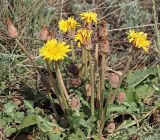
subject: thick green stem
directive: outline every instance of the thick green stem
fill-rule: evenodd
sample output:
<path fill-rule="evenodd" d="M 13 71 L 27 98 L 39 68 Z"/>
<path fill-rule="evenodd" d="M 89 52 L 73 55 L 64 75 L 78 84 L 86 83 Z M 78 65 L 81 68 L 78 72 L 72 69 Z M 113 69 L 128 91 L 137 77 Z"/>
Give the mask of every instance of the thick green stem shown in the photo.
<path fill-rule="evenodd" d="M 59 69 L 58 62 L 55 62 L 55 69 L 58 82 L 58 84 L 61 96 L 66 110 L 67 108 L 68 110 L 68 105 L 67 101 L 69 101 L 69 97 L 65 86 L 64 83 L 61 73 Z"/>
<path fill-rule="evenodd" d="M 90 77 L 91 91 L 91 114 L 93 117 L 94 113 L 94 96 L 95 98 L 94 92 L 95 94 L 94 87 L 94 71 L 92 63 L 92 58 L 91 51 L 89 51 L 89 59 L 90 73 Z"/>
<path fill-rule="evenodd" d="M 104 109 L 102 112 L 102 118 L 101 116 L 100 127 L 99 129 L 100 131 L 99 130 L 100 134 L 101 136 L 104 126 L 105 122 L 105 118 L 107 110 L 108 103 L 108 99 L 106 99 Z"/>
<path fill-rule="evenodd" d="M 86 51 L 83 47 L 82 52 L 82 75 L 86 78 L 88 74 L 88 67 L 87 65 L 88 61 L 88 57 L 87 59 L 88 54 L 87 49 Z"/>
<path fill-rule="evenodd" d="M 72 54 L 72 61 L 75 62 L 75 52 L 73 42 L 72 38 L 70 41 L 70 42 Z"/>
<path fill-rule="evenodd" d="M 98 57 L 98 45 L 97 43 L 95 49 L 95 53 L 94 66 L 94 85 L 96 86 L 98 84 L 99 85 L 99 83 L 97 83 L 96 82 L 97 69 Z M 96 97 L 98 100 L 98 102 L 100 98 L 99 93 L 100 93 L 97 89 L 96 96 Z M 97 87 L 99 88 L 99 86 Z"/>
<path fill-rule="evenodd" d="M 56 82 L 52 74 L 52 73 L 49 62 L 47 60 L 46 63 L 49 75 L 49 78 L 51 82 L 51 86 L 54 88 L 54 92 L 59 102 L 59 103 L 62 107 L 63 109 L 63 105 L 62 100 L 59 94 L 59 92 L 56 85 Z"/>

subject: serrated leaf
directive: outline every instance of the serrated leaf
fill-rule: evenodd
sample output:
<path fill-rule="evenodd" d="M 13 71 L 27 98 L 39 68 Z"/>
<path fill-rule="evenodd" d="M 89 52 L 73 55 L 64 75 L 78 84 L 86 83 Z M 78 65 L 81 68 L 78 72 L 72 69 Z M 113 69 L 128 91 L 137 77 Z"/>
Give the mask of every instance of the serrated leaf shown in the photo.
<path fill-rule="evenodd" d="M 140 99 L 145 99 L 153 95 L 154 91 L 154 89 L 150 86 L 146 84 L 145 85 L 137 87 L 135 91 L 137 95 Z"/>
<path fill-rule="evenodd" d="M 31 102 L 24 100 L 25 109 L 26 107 L 29 114 L 30 113 L 34 113 L 35 109 L 34 111 L 33 104 Z"/>
<path fill-rule="evenodd" d="M 39 128 L 40 129 L 45 132 L 49 132 L 60 133 L 64 130 L 56 124 L 48 121 L 48 120 L 41 117 L 42 116 L 37 116 L 36 119 L 37 124 Z"/>
<path fill-rule="evenodd" d="M 3 110 L 3 112 L 7 114 L 9 116 L 13 114 L 11 113 L 13 113 L 16 108 L 17 110 L 17 107 L 14 103 L 10 102 L 9 102 L 5 104 Z"/>
<path fill-rule="evenodd" d="M 149 67 L 151 68 L 146 68 L 142 70 L 138 70 L 133 72 L 134 73 L 129 73 L 126 79 L 126 81 L 128 84 L 128 86 L 135 87 L 136 86 L 149 76 L 152 75 L 156 75 L 157 73 L 157 69 L 154 67 Z"/>
<path fill-rule="evenodd" d="M 11 135 L 17 131 L 17 129 L 15 128 L 9 127 L 5 129 L 4 132 L 6 137 L 10 137 Z"/>
<path fill-rule="evenodd" d="M 49 140 L 60 140 L 60 135 L 62 134 L 52 133 L 50 131 L 49 136 Z"/>
<path fill-rule="evenodd" d="M 137 104 L 135 102 L 131 102 L 129 105 L 128 110 L 127 108 L 127 112 L 133 112 L 138 111 Z"/>
<path fill-rule="evenodd" d="M 114 112 L 121 113 L 127 111 L 127 110 L 126 106 L 122 105 L 118 105 L 112 104 L 113 105 L 109 105 L 107 110 L 108 112 L 106 113 L 110 112 Z"/>
<path fill-rule="evenodd" d="M 20 130 L 25 128 L 36 124 L 37 123 L 36 119 L 36 115 L 35 114 L 31 114 L 25 117 L 24 118 L 20 124 L 17 129 Z"/>
<path fill-rule="evenodd" d="M 124 101 L 128 103 L 132 102 L 136 102 L 136 95 L 135 97 L 136 93 L 135 95 L 135 89 L 133 88 L 127 88 L 129 89 L 125 90 L 126 96 L 126 100 Z"/>

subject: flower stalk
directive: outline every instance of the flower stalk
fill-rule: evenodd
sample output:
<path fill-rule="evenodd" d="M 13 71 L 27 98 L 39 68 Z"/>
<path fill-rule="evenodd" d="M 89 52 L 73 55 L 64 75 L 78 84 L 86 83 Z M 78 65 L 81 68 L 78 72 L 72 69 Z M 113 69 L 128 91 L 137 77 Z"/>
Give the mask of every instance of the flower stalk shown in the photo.
<path fill-rule="evenodd" d="M 66 110 L 67 108 L 68 110 L 68 104 L 69 98 L 65 85 L 60 71 L 59 67 L 58 62 L 53 63 L 55 64 L 55 70 L 58 82 L 58 85 L 62 99 Z"/>
<path fill-rule="evenodd" d="M 75 51 L 73 41 L 73 39 L 70 39 L 70 43 L 72 56 L 72 61 L 75 62 L 76 56 L 75 55 Z"/>
<path fill-rule="evenodd" d="M 83 64 L 82 71 L 82 75 L 86 78 L 87 78 L 88 72 L 88 54 L 87 49 L 86 51 L 83 47 L 82 52 L 82 66 Z"/>
<path fill-rule="evenodd" d="M 95 95 L 94 84 L 94 69 L 92 63 L 92 58 L 91 51 L 87 52 L 89 53 L 89 60 L 90 74 L 90 78 L 91 92 L 91 114 L 93 117 L 94 113 L 94 100 L 95 96 L 94 93 Z"/>
<path fill-rule="evenodd" d="M 99 104 L 100 102 L 99 115 L 99 120 L 100 124 L 99 129 L 99 135 L 101 136 L 103 130 L 103 126 L 105 119 L 104 121 L 105 117 L 105 110 L 107 110 L 107 106 L 104 107 L 104 99 L 105 101 L 104 97 L 105 83 L 105 78 L 106 62 L 106 55 L 109 51 L 109 47 L 108 32 L 106 27 L 107 27 L 106 21 L 104 20 L 102 20 L 99 27 L 99 32 L 98 32 L 100 37 L 101 51 L 102 58 L 101 63 L 100 71 L 99 71 L 100 87 L 100 97 Z"/>
<path fill-rule="evenodd" d="M 59 103 L 62 107 L 64 109 L 62 100 L 59 94 L 59 92 L 56 85 L 56 82 L 52 74 L 51 67 L 50 69 L 50 64 L 46 59 L 46 65 L 48 70 L 49 76 L 50 82 L 51 80 L 51 85 L 54 89 L 54 92 L 59 102 Z"/>

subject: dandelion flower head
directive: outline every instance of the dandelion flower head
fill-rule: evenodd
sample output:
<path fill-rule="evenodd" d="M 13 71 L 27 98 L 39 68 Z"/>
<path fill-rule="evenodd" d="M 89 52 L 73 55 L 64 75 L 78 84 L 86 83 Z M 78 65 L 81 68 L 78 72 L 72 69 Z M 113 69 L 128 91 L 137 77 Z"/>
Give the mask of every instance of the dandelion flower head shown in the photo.
<path fill-rule="evenodd" d="M 74 31 L 77 25 L 78 27 L 79 24 L 73 17 L 69 17 L 67 20 L 63 20 L 63 19 L 59 21 L 59 29 L 63 32 L 65 33 L 70 30 Z"/>
<path fill-rule="evenodd" d="M 67 57 L 67 53 L 71 51 L 69 47 L 71 46 L 67 45 L 66 46 L 66 42 L 59 42 L 55 39 L 51 40 L 48 40 L 40 50 L 39 53 L 40 56 L 45 59 L 51 61 L 55 61 L 64 60 L 65 57 Z"/>
<path fill-rule="evenodd" d="M 85 29 L 79 29 L 77 34 L 75 36 L 75 41 L 79 41 L 78 44 L 79 47 L 80 45 L 80 43 L 84 45 L 85 45 L 89 42 L 91 37 L 92 31 Z"/>
<path fill-rule="evenodd" d="M 128 36 L 129 42 L 133 44 L 134 46 L 134 47 L 138 48 L 142 48 L 144 51 L 148 52 L 148 48 L 149 50 L 148 46 L 152 43 L 148 40 L 147 39 L 147 34 L 143 32 L 136 32 L 133 30 L 129 30 Z"/>
<path fill-rule="evenodd" d="M 98 21 L 97 17 L 97 13 L 93 12 L 89 12 L 91 11 L 87 12 L 84 12 L 80 14 L 82 20 L 86 21 L 88 23 L 92 23 L 93 22 L 97 23 L 97 19 Z"/>

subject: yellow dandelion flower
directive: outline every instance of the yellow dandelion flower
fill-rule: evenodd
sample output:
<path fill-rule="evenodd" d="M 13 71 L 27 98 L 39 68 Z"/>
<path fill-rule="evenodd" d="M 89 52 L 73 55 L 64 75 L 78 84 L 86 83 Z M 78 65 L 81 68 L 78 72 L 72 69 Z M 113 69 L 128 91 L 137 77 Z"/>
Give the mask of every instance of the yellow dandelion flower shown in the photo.
<path fill-rule="evenodd" d="M 77 25 L 79 25 L 77 21 L 72 17 L 70 17 L 66 20 L 63 20 L 63 19 L 59 21 L 59 29 L 63 32 L 65 33 L 70 30 L 74 31 Z"/>
<path fill-rule="evenodd" d="M 133 30 L 129 30 L 128 36 L 129 42 L 131 42 L 134 46 L 134 47 L 138 48 L 142 48 L 144 51 L 148 52 L 148 48 L 149 50 L 148 46 L 152 43 L 148 40 L 147 39 L 147 34 L 143 32 L 136 32 Z"/>
<path fill-rule="evenodd" d="M 55 61 L 62 60 L 66 57 L 67 57 L 67 53 L 71 51 L 70 47 L 69 49 L 70 46 L 65 44 L 67 43 L 65 42 L 59 42 L 55 39 L 51 40 L 48 40 L 40 50 L 39 53 L 40 56 L 47 60 L 51 61 Z"/>
<path fill-rule="evenodd" d="M 97 23 L 97 19 L 98 21 L 97 17 L 97 13 L 93 12 L 84 12 L 80 14 L 82 20 L 86 21 L 88 23 L 92 23 L 93 22 Z"/>
<path fill-rule="evenodd" d="M 92 31 L 85 29 L 79 29 L 77 34 L 75 36 L 75 41 L 79 41 L 81 44 L 85 45 L 89 42 L 91 37 Z M 79 42 L 78 45 L 79 47 Z"/>
<path fill-rule="evenodd" d="M 68 27 L 67 21 L 62 19 L 62 20 L 59 21 L 59 29 L 63 32 L 65 33 L 66 31 L 67 33 Z"/>

